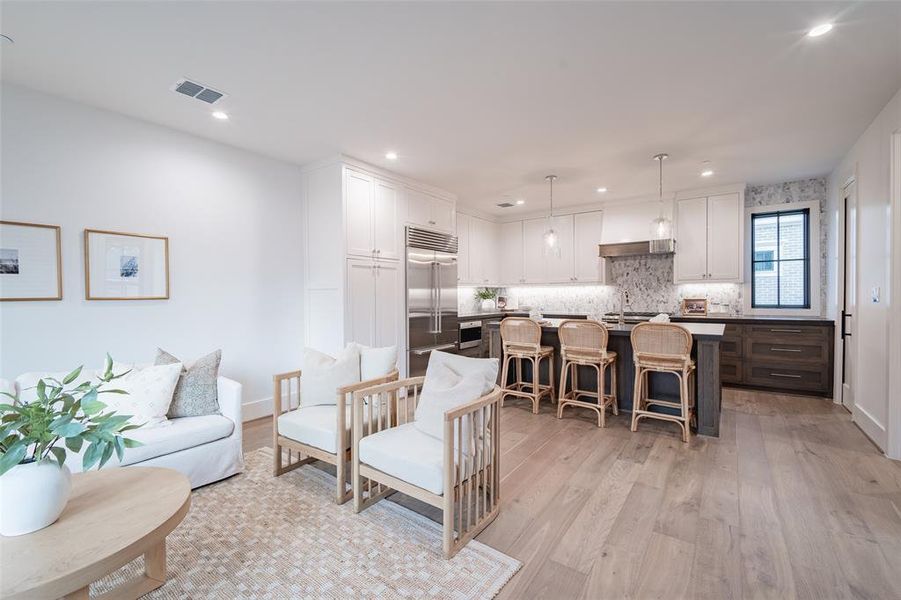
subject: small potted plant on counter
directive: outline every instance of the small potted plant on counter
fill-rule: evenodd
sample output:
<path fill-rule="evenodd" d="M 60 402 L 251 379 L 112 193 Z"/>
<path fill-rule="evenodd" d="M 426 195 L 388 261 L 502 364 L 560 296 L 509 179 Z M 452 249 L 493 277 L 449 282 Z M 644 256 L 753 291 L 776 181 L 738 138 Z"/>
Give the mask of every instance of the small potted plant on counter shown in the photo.
<path fill-rule="evenodd" d="M 126 373 L 113 375 L 111 358 L 108 354 L 104 371 L 93 380 L 71 385 L 81 375 L 82 367 L 75 369 L 61 380 L 51 377 L 41 379 L 35 387 L 36 397 L 32 402 L 20 402 L 20 393 L 1 393 L 13 400 L 0 406 L 0 534 L 7 536 L 23 535 L 45 527 L 56 521 L 67 504 L 71 490 L 71 472 L 65 464 L 67 452 L 80 453 L 83 447 L 82 465 L 85 472 L 96 465 L 100 468 L 115 454 L 121 462 L 126 448 L 138 446 L 139 442 L 123 437 L 122 433 L 139 426 L 129 423 L 130 416 L 103 411 L 107 406 L 98 399 L 102 393 L 126 393 L 120 389 L 101 389 Z"/>
<path fill-rule="evenodd" d="M 497 290 L 490 288 L 478 288 L 475 293 L 475 298 L 481 302 L 480 306 L 481 310 L 486 311 L 494 310 L 496 307 L 495 303 L 497 295 Z"/>

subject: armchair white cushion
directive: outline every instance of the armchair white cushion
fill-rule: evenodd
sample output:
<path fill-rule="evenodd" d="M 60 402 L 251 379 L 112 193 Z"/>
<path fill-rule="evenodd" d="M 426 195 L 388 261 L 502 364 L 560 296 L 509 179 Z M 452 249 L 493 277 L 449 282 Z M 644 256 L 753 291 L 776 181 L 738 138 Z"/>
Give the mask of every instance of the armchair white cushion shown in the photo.
<path fill-rule="evenodd" d="M 366 381 L 385 376 L 392 371 L 396 369 L 397 359 L 397 346 L 377 347 L 370 347 L 355 343 L 350 344 L 356 346 L 360 354 L 360 381 Z"/>
<path fill-rule="evenodd" d="M 442 366 L 448 367 L 464 379 L 476 378 L 482 382 L 481 394 L 486 394 L 492 390 L 496 383 L 499 369 L 499 360 L 495 358 L 486 359 L 474 358 L 434 350 L 430 355 L 427 371 L 425 376 L 427 382 L 431 371 Z"/>
<path fill-rule="evenodd" d="M 415 412 L 414 426 L 420 431 L 433 437 L 440 441 L 444 439 L 445 412 L 475 400 L 483 395 L 483 382 L 479 374 L 471 374 L 465 379 L 445 363 L 433 365 L 429 363 L 419 402 Z M 463 429 L 463 439 L 470 440 L 472 421 L 469 417 L 461 420 Z M 454 442 L 456 447 L 457 437 L 455 429 Z M 464 452 L 469 453 L 470 448 L 464 448 Z"/>
<path fill-rule="evenodd" d="M 336 358 L 307 347 L 304 351 L 302 370 L 303 375 L 300 382 L 300 405 L 305 406 L 336 404 L 336 389 L 351 385 L 360 381 L 360 350 L 355 344 L 349 344 Z"/>
<path fill-rule="evenodd" d="M 278 434 L 295 441 L 312 446 L 333 454 L 337 454 L 337 405 L 327 405 L 303 406 L 297 409 L 281 414 L 277 420 L 277 428 Z M 350 447 L 351 417 L 351 404 L 345 407 L 345 438 L 347 442 L 345 450 Z"/>

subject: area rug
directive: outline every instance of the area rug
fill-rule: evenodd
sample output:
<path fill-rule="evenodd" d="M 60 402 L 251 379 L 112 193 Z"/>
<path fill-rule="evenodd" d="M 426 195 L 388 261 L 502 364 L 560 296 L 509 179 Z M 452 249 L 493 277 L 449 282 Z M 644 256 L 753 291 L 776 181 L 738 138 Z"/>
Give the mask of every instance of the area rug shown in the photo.
<path fill-rule="evenodd" d="M 520 562 L 477 541 L 472 541 L 451 560 L 442 558 L 440 525 L 395 503 L 384 500 L 355 515 L 351 502 L 339 506 L 333 502 L 335 478 L 314 467 L 306 466 L 276 478 L 271 475 L 272 455 L 269 448 L 246 454 L 246 473 L 194 491 L 189 515 L 167 539 L 168 582 L 146 598 L 175 599 L 222 598 L 272 599 L 305 598 L 493 598 L 521 566 Z M 143 559 L 138 559 L 91 586 L 92 597 L 143 571 Z"/>

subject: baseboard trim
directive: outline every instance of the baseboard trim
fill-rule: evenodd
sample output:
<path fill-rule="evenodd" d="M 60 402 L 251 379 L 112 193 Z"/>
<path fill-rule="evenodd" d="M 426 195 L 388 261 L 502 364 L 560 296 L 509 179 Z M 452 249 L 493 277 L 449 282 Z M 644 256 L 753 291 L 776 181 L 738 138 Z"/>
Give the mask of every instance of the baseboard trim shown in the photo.
<path fill-rule="evenodd" d="M 884 453 L 886 449 L 887 433 L 885 428 L 865 410 L 855 403 L 852 410 L 852 420 L 859 429 Z"/>
<path fill-rule="evenodd" d="M 242 409 L 242 421 L 246 422 L 273 415 L 272 414 L 272 398 L 265 398 L 259 400 L 253 401 L 243 404 Z"/>

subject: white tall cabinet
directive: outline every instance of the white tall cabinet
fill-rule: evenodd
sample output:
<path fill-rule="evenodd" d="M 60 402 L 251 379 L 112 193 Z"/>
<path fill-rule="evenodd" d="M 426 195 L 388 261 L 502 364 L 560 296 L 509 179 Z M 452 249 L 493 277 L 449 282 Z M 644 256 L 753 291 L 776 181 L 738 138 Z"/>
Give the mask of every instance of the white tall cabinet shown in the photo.
<path fill-rule="evenodd" d="M 377 346 L 397 345 L 401 370 L 405 373 L 406 345 L 404 240 L 404 223 L 413 223 L 435 230 L 453 231 L 456 198 L 448 193 L 346 157 L 339 157 L 303 168 L 303 207 L 302 234 L 304 241 L 304 342 L 309 347 L 332 354 L 341 350 L 348 341 Z"/>
<path fill-rule="evenodd" d="M 715 282 L 739 283 L 743 278 L 743 255 L 744 231 L 743 223 L 744 205 L 743 192 L 738 191 L 677 199 L 675 206 L 674 232 L 676 243 L 674 262 L 674 283 Z"/>
<path fill-rule="evenodd" d="M 523 267 L 524 263 L 523 242 L 523 221 L 516 221 L 499 225 L 499 283 L 505 285 L 513 285 L 525 283 Z"/>

